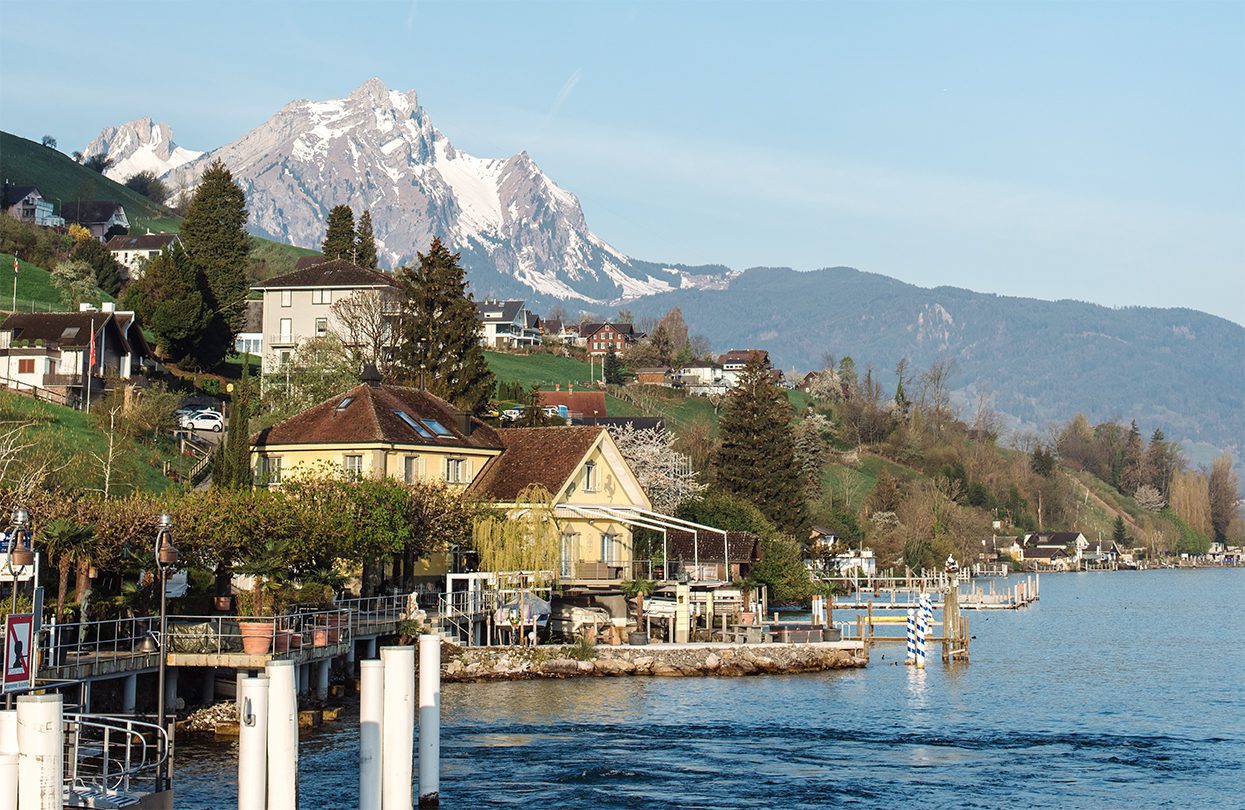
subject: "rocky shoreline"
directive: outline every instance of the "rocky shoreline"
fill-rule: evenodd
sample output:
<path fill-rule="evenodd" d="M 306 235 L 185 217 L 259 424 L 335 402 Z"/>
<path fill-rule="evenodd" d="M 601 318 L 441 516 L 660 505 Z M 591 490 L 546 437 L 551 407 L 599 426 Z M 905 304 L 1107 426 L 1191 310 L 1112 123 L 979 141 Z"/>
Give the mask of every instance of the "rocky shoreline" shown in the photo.
<path fill-rule="evenodd" d="M 867 666 L 868 657 L 860 645 L 840 642 L 750 645 L 718 644 L 663 645 L 604 647 L 492 647 L 450 648 L 443 650 L 442 678 L 446 682 L 472 682 L 581 677 L 645 676 L 670 677 L 733 676 L 811 672 Z"/>

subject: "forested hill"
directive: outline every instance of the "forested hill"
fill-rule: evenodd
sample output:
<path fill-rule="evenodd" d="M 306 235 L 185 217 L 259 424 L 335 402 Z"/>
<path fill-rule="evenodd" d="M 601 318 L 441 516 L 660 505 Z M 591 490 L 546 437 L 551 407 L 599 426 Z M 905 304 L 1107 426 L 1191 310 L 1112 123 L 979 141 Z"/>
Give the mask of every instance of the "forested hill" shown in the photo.
<path fill-rule="evenodd" d="M 693 333 L 705 334 L 716 348 L 768 348 L 778 367 L 804 370 L 820 368 L 827 353 L 852 355 L 862 373 L 868 365 L 885 372 L 882 384 L 893 387 L 896 362 L 905 356 L 917 370 L 944 356 L 955 359 L 954 388 L 971 400 L 979 389 L 990 394 L 998 410 L 1037 428 L 1082 412 L 1093 421 L 1136 418 L 1145 431 L 1160 426 L 1169 437 L 1208 444 L 1239 457 L 1245 444 L 1245 328 L 1221 318 L 1188 309 L 1111 308 L 1075 301 L 1047 301 L 1000 296 L 947 287 L 925 289 L 884 276 L 839 267 L 810 272 L 765 267 L 747 270 L 722 291 L 678 291 L 633 302 L 636 315 L 658 315 L 678 305 Z"/>

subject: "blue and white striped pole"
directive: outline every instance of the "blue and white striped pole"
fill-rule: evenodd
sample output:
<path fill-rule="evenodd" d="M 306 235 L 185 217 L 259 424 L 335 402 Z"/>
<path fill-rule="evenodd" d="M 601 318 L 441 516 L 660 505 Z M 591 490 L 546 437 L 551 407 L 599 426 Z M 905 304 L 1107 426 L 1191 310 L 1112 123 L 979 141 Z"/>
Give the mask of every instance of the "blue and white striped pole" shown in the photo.
<path fill-rule="evenodd" d="M 924 669 L 926 661 L 926 637 L 928 630 L 927 620 L 923 605 L 924 596 L 922 593 L 922 609 L 917 612 L 916 621 L 916 651 L 915 666 L 919 669 Z"/>
<path fill-rule="evenodd" d="M 908 608 L 906 625 L 907 635 L 907 652 L 905 664 L 910 665 L 915 664 L 917 655 L 916 648 L 916 625 L 915 610 Z"/>

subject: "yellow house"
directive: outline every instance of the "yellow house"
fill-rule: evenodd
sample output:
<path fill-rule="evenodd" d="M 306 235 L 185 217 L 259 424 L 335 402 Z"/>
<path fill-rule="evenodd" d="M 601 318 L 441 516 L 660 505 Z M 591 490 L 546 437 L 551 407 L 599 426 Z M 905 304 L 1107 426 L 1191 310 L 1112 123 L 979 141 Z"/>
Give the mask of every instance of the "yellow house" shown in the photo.
<path fill-rule="evenodd" d="M 261 431 L 252 441 L 252 461 L 258 486 L 276 487 L 301 466 L 329 464 L 339 466 L 344 473 L 360 477 L 393 477 L 411 484 L 421 480 L 440 480 L 453 487 L 466 488 L 504 448 L 496 430 L 426 391 L 382 384 L 375 377 L 348 391 Z"/>
<path fill-rule="evenodd" d="M 636 575 L 633 564 L 632 514 L 652 507 L 632 470 L 605 427 L 593 426 L 501 429 L 497 431 L 504 451 L 493 459 L 468 491 L 503 508 L 517 509 L 516 496 L 529 484 L 540 484 L 550 493 L 561 536 L 558 577 L 561 582 L 629 579 Z"/>

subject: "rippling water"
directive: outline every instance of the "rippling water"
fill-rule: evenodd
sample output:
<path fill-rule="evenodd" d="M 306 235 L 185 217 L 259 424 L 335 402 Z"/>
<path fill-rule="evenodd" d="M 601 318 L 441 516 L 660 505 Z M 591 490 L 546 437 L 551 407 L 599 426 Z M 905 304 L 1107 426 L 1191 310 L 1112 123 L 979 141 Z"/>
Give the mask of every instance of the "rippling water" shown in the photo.
<path fill-rule="evenodd" d="M 443 692 L 442 802 L 448 809 L 522 805 L 541 808 L 686 807 L 946 806 L 1175 807 L 1245 806 L 1245 570 L 1222 570 L 1077 573 L 1045 577 L 1040 604 L 1018 612 L 968 613 L 974 641 L 971 664 L 948 667 L 937 661 L 924 674 L 895 663 L 904 654 L 898 645 L 876 646 L 867 669 L 806 675 L 691 679 L 629 678 L 446 685 Z M 344 713 L 342 722 L 305 736 L 300 750 L 300 806 L 306 808 L 353 808 L 357 801 L 357 715 Z M 231 807 L 235 804 L 236 746 L 189 742 L 178 747 L 177 808 Z"/>

